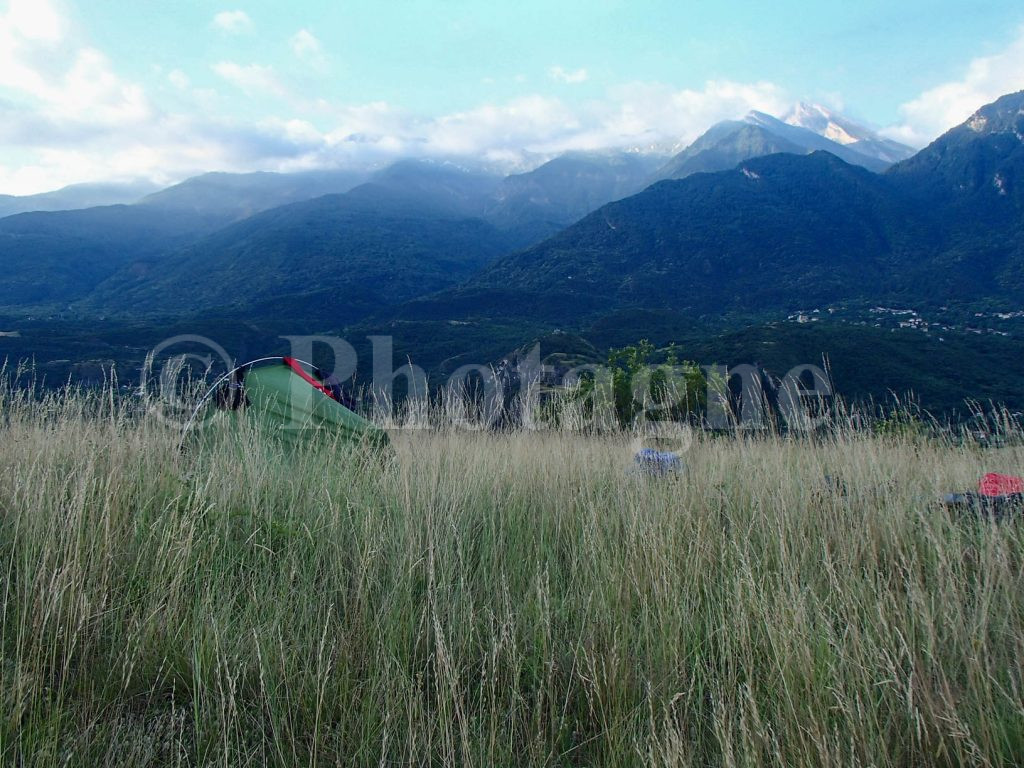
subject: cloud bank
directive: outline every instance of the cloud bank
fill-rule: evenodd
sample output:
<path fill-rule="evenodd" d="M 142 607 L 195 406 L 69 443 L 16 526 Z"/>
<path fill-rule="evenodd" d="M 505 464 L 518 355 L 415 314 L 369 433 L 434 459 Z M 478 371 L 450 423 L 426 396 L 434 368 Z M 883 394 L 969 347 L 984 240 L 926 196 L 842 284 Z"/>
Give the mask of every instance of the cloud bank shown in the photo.
<path fill-rule="evenodd" d="M 920 148 L 951 128 L 967 120 L 977 109 L 1002 95 L 1024 89 L 1024 28 L 1021 28 L 1009 46 L 998 54 L 972 59 L 961 78 L 933 87 L 900 107 L 901 121 L 883 131 L 885 136 Z"/>
<path fill-rule="evenodd" d="M 255 62 L 219 61 L 210 68 L 227 93 L 237 90 L 249 98 L 270 94 L 282 112 L 249 122 L 231 118 L 218 91 L 194 87 L 191 74 L 178 67 L 163 74 L 164 91 L 174 94 L 174 110 L 160 106 L 161 92 L 152 93 L 120 75 L 103 52 L 77 41 L 48 0 L 16 0 L 0 22 L 0 193 L 27 194 L 85 181 L 148 178 L 164 184 L 207 170 L 292 170 L 386 163 L 401 156 L 470 156 L 510 170 L 527 167 L 564 151 L 630 147 L 675 146 L 689 142 L 714 121 L 738 116 L 749 110 L 779 111 L 789 103 L 784 90 L 770 83 L 708 82 L 700 89 L 678 89 L 664 84 L 628 83 L 581 107 L 549 95 L 529 94 L 442 115 L 417 114 L 391 103 L 335 104 L 310 99 L 272 67 Z M 306 28 L 281 40 L 303 64 L 318 68 L 327 67 L 328 55 L 320 41 Z M 223 12 L 215 17 L 215 25 L 233 33 L 253 24 L 243 12 Z M 583 82 L 587 71 L 554 68 L 549 75 L 569 84 Z"/>
<path fill-rule="evenodd" d="M 219 61 L 205 73 L 178 67 L 162 73 L 157 84 L 148 89 L 122 75 L 104 53 L 79 38 L 50 0 L 13 0 L 0 15 L 0 193 L 29 194 L 83 181 L 147 179 L 166 184 L 203 171 L 293 170 L 385 163 L 402 156 L 468 156 L 507 170 L 524 169 L 565 151 L 621 148 L 678 151 L 717 121 L 738 117 L 753 109 L 773 114 L 785 113 L 795 99 L 778 83 L 712 80 L 688 89 L 655 82 L 624 82 L 583 103 L 562 98 L 576 92 L 528 93 L 440 115 L 424 115 L 384 101 L 356 104 L 329 103 L 303 91 L 316 88 L 316 78 L 297 79 L 260 62 Z M 1024 87 L 1024 30 L 1000 53 L 972 61 L 960 79 L 929 89 L 902 106 L 900 122 L 885 131 L 891 137 L 919 146 L 968 116 L 975 108 L 1001 94 Z M 295 57 L 297 68 L 322 72 L 329 64 L 329 52 L 308 28 L 282 34 L 278 44 Z M 232 116 L 228 97 L 233 95 L 274 105 L 262 119 L 240 121 Z M 235 34 L 251 29 L 254 22 L 242 11 L 222 11 L 212 22 L 219 31 Z M 554 66 L 547 72 L 549 78 L 569 86 L 587 81 L 587 70 Z M 221 90 L 193 85 L 210 73 Z M 255 99 L 270 94 L 269 103 Z"/>

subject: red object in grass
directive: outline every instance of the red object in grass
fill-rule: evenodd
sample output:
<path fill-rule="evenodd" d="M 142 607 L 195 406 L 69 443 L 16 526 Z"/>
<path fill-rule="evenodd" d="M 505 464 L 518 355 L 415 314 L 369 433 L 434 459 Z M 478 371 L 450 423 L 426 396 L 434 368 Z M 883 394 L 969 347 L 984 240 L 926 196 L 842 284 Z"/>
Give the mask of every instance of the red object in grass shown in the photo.
<path fill-rule="evenodd" d="M 985 496 L 994 497 L 1024 493 L 1024 478 L 994 473 L 989 473 L 984 476 L 979 483 L 979 493 Z"/>

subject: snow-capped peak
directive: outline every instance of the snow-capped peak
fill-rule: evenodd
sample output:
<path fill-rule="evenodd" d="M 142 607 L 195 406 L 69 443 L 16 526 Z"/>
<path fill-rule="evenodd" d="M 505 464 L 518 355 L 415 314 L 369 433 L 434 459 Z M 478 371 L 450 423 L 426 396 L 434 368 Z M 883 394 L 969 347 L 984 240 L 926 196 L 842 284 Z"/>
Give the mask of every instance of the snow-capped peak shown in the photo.
<path fill-rule="evenodd" d="M 824 106 L 799 101 L 789 113 L 781 119 L 788 124 L 805 128 L 840 144 L 847 145 L 876 138 L 872 131 L 832 112 Z"/>

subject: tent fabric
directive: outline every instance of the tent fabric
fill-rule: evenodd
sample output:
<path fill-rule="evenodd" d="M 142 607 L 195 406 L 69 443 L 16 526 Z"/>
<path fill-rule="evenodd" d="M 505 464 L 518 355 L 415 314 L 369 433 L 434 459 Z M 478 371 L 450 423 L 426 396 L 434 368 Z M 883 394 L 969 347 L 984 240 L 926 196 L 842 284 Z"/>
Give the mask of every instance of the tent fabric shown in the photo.
<path fill-rule="evenodd" d="M 994 497 L 1024 493 L 1024 479 L 1013 476 L 994 473 L 989 473 L 984 476 L 979 483 L 979 493 L 985 496 Z"/>
<path fill-rule="evenodd" d="M 337 399 L 329 388 L 304 371 L 298 361 L 290 357 L 284 357 L 281 361 L 287 366 L 297 375 L 305 381 L 311 386 L 329 397 L 336 400 Z"/>
<path fill-rule="evenodd" d="M 385 449 L 391 444 L 385 432 L 334 399 L 331 392 L 290 358 L 276 358 L 274 362 L 242 368 L 220 387 L 232 390 L 223 396 L 219 390 L 215 400 L 218 409 L 261 429 L 291 447 L 311 443 L 360 445 L 379 450 Z"/>

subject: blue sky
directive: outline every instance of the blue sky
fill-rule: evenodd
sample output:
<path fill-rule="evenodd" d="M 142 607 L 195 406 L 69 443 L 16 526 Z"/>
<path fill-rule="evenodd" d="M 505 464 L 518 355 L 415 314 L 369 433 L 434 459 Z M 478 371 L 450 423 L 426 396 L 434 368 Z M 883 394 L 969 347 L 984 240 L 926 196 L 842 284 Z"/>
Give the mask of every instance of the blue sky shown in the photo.
<path fill-rule="evenodd" d="M 735 3 L 597 0 L 582 2 L 403 0 L 388 3 L 179 0 L 175 3 L 104 0 L 0 0 L 0 193 L 25 194 L 80 181 L 148 177 L 166 183 L 203 170 L 288 170 L 366 162 L 379 163 L 400 155 L 465 155 L 513 167 L 566 150 L 687 143 L 717 120 L 740 116 L 752 107 L 779 114 L 799 98 L 824 103 L 906 142 L 920 146 L 1001 93 L 1024 88 L 1024 5 L 1000 0 L 970 6 L 953 2 Z"/>

